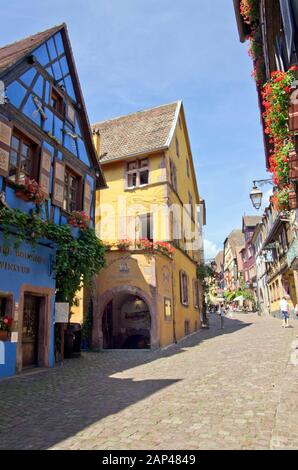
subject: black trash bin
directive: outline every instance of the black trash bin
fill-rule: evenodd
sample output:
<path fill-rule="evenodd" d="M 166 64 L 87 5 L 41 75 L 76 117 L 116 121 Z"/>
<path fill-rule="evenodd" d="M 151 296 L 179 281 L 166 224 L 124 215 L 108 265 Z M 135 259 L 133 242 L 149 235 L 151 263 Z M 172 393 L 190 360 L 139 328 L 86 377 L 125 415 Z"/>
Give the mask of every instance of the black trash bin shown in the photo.
<path fill-rule="evenodd" d="M 82 329 L 80 324 L 78 323 L 69 323 L 65 332 L 64 348 L 64 352 L 65 358 L 70 358 L 75 357 L 80 355 L 81 351 L 82 333 Z"/>

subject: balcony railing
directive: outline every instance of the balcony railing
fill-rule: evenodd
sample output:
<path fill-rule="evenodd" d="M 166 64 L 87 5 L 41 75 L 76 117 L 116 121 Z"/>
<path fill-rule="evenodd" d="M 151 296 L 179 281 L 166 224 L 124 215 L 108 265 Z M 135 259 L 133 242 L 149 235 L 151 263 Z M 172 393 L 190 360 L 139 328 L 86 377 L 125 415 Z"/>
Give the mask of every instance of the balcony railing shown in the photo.
<path fill-rule="evenodd" d="M 287 262 L 288 266 L 294 269 L 298 269 L 298 237 L 294 239 L 294 240 L 290 246 L 287 253 Z"/>

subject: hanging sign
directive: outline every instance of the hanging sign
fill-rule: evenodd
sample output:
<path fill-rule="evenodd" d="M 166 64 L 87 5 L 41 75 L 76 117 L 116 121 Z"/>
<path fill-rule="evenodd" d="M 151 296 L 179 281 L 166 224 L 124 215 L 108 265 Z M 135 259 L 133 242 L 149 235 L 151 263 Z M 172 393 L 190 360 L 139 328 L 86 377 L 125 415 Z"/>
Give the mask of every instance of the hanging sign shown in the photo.
<path fill-rule="evenodd" d="M 60 302 L 62 303 L 55 303 L 55 323 L 68 323 L 69 319 L 69 303 L 63 302 L 65 303 Z"/>

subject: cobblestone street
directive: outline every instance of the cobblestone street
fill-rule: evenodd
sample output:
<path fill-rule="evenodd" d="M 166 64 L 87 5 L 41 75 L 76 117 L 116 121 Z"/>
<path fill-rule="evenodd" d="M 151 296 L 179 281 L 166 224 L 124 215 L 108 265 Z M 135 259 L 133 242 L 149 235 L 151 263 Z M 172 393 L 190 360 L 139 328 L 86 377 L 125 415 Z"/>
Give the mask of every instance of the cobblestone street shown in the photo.
<path fill-rule="evenodd" d="M 19 449 L 239 449 L 279 449 L 298 448 L 298 367 L 291 363 L 291 349 L 297 344 L 298 321 L 293 328 L 283 329 L 279 320 L 270 318 L 262 318 L 254 314 L 239 314 L 227 320 L 225 330 L 219 330 L 218 318 L 213 315 L 210 320 L 211 328 L 190 337 L 182 342 L 163 351 L 86 353 L 79 359 L 67 361 L 64 366 L 50 370 L 30 372 L 15 378 L 3 380 L 0 384 L 0 448 Z"/>

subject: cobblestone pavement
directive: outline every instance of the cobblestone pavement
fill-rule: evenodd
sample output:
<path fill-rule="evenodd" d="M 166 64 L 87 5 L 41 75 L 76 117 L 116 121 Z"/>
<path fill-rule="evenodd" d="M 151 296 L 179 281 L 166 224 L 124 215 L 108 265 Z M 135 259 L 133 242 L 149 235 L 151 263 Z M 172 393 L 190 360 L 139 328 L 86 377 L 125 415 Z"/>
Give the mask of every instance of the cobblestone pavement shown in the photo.
<path fill-rule="evenodd" d="M 87 353 L 80 358 L 67 361 L 64 366 L 49 370 L 32 372 L 0 382 L 0 448 L 19 449 L 183 449 L 271 449 L 298 448 L 298 367 L 289 360 L 297 345 L 298 321 L 293 328 L 283 329 L 279 320 L 268 318 L 262 318 L 255 314 L 236 314 L 233 319 L 226 319 L 226 328 L 220 331 L 217 316 L 211 316 L 211 328 L 200 332 L 165 350 L 156 352 L 146 351 Z"/>

